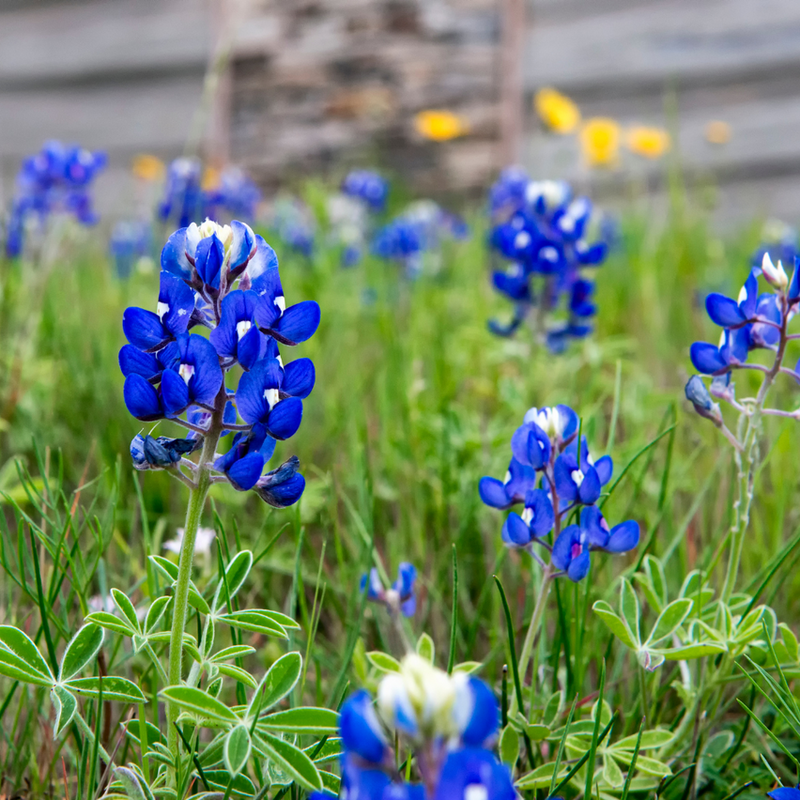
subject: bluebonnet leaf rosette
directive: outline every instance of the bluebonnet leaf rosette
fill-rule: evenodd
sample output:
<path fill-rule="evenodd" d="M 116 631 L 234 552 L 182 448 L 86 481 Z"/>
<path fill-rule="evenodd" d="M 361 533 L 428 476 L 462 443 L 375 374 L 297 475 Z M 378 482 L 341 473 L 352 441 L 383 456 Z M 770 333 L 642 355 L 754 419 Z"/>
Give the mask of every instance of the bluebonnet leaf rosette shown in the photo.
<path fill-rule="evenodd" d="M 512 800 L 517 797 L 509 769 L 498 761 L 491 749 L 499 727 L 499 710 L 497 702 L 489 687 L 477 678 L 463 674 L 448 675 L 416 655 L 408 655 L 401 663 L 399 672 L 389 674 L 379 683 L 376 704 L 365 690 L 356 691 L 341 707 L 340 730 L 343 749 L 342 762 L 342 797 L 388 800 L 473 800 L 477 798 Z M 403 780 L 395 771 L 392 745 L 396 735 L 401 746 L 409 747 L 415 771 L 411 781 Z M 325 797 L 320 792 L 312 798 Z"/>
<path fill-rule="evenodd" d="M 512 319 L 506 323 L 490 320 L 490 331 L 503 336 L 511 336 L 525 319 L 531 319 L 543 343 L 554 353 L 563 352 L 571 340 L 588 336 L 592 329 L 590 322 L 597 310 L 594 300 L 594 284 L 586 270 L 599 266 L 606 258 L 610 243 L 606 218 L 596 212 L 587 197 L 573 198 L 571 187 L 563 181 L 533 181 L 516 168 L 503 173 L 491 190 L 489 208 L 495 223 L 489 234 L 489 243 L 493 257 L 492 283 L 497 290 L 514 304 Z M 501 259 L 511 262 L 509 266 L 498 263 Z"/>
<path fill-rule="evenodd" d="M 483 502 L 493 508 L 506 509 L 523 504 L 522 510 L 509 513 L 502 527 L 501 539 L 507 547 L 528 551 L 552 576 L 565 575 L 576 581 L 583 579 L 589 572 L 590 551 L 626 552 L 638 545 L 639 527 L 635 521 L 624 522 L 610 529 L 596 505 L 613 474 L 613 461 L 607 454 L 595 460 L 590 453 L 586 437 L 578 437 L 580 421 L 575 411 L 567 406 L 530 409 L 511 439 L 512 463 L 504 482 L 486 476 L 479 481 L 479 493 Z M 568 515 L 580 510 L 580 524 L 565 527 Z M 538 553 L 539 549 L 551 553 L 551 561 L 548 565 Z"/>
<path fill-rule="evenodd" d="M 388 589 L 383 585 L 377 568 L 372 568 L 369 573 L 362 576 L 360 586 L 361 591 L 367 590 L 367 598 L 371 601 L 383 604 L 391 614 L 400 613 L 407 617 L 413 616 L 416 610 L 416 588 L 417 570 L 411 563 L 401 562 L 398 567 L 398 577 Z"/>
<path fill-rule="evenodd" d="M 304 357 L 284 365 L 277 345 L 304 341 L 314 333 L 319 321 L 319 307 L 311 300 L 286 309 L 275 251 L 245 224 L 236 220 L 223 227 L 208 219 L 200 225 L 190 223 L 170 236 L 161 254 L 162 271 L 156 311 L 131 307 L 123 314 L 123 329 L 128 342 L 119 353 L 120 368 L 125 378 L 123 397 L 131 414 L 142 421 L 168 420 L 189 430 L 185 439 L 139 434 L 132 442 L 131 453 L 136 469 L 167 469 L 191 486 L 200 469 L 213 471 L 211 482 L 226 481 L 239 491 L 253 491 L 271 506 L 284 508 L 298 501 L 306 485 L 295 456 L 264 472 L 276 448 L 276 440 L 285 440 L 297 433 L 302 417 L 302 400 L 310 395 L 315 383 L 314 364 Z M 224 375 L 239 366 L 243 370 L 236 389 L 227 387 Z M 231 434 L 226 452 L 215 452 L 218 443 Z M 203 455 L 197 464 L 187 457 L 202 447 Z M 210 330 L 207 336 L 193 330 Z M 269 317 L 269 326 L 259 325 Z"/>

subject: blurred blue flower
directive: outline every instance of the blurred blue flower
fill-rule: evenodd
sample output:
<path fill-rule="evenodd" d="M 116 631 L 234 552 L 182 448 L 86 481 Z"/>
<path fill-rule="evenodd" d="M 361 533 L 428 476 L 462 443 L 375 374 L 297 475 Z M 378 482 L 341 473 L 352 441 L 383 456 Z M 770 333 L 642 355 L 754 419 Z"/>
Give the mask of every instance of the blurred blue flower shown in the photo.
<path fill-rule="evenodd" d="M 259 204 L 261 200 L 261 191 L 253 181 L 244 171 L 236 167 L 228 167 L 222 171 L 216 183 L 210 187 L 203 190 L 202 200 L 203 204 L 201 216 L 218 220 L 229 218 L 241 219 L 252 223 L 256 218 Z"/>
<path fill-rule="evenodd" d="M 343 194 L 359 199 L 373 212 L 380 212 L 384 210 L 389 190 L 389 185 L 387 180 L 377 173 L 369 170 L 353 170 L 342 180 L 341 189 Z"/>
<path fill-rule="evenodd" d="M 307 257 L 312 256 L 315 240 L 315 221 L 310 209 L 298 198 L 290 197 L 281 197 L 275 203 L 273 211 L 271 224 L 285 245 Z"/>
<path fill-rule="evenodd" d="M 135 265 L 142 259 L 151 256 L 153 249 L 153 232 L 151 223 L 146 220 L 123 220 L 116 223 L 112 231 L 109 243 L 109 251 L 114 261 L 117 276 L 123 280 L 127 279 L 131 274 Z"/>
<path fill-rule="evenodd" d="M 203 217 L 203 194 L 201 186 L 202 172 L 202 164 L 196 159 L 181 157 L 171 162 L 167 170 L 163 197 L 158 207 L 158 217 L 162 222 L 173 221 L 180 227 L 184 228 L 190 224 L 192 220 Z"/>
<path fill-rule="evenodd" d="M 417 575 L 416 568 L 408 562 L 401 562 L 398 567 L 398 576 L 395 582 L 388 588 L 384 587 L 377 568 L 373 568 L 369 573 L 362 576 L 360 586 L 361 591 L 367 590 L 367 596 L 369 600 L 384 604 L 390 613 L 401 613 L 407 617 L 413 616 L 416 610 L 416 593 L 415 586 Z"/>

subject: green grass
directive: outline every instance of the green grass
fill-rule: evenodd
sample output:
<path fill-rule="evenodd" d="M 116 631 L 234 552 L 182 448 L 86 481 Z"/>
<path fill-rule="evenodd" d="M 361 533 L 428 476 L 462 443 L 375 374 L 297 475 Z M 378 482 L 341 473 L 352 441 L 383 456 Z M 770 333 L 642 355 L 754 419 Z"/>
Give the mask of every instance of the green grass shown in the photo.
<path fill-rule="evenodd" d="M 393 576 L 399 561 L 413 561 L 420 571 L 422 591 L 408 634 L 432 636 L 439 666 L 446 668 L 452 640 L 456 661 L 482 661 L 481 676 L 499 688 L 509 638 L 503 607 L 491 576 L 497 575 L 506 593 L 518 653 L 535 600 L 540 569 L 525 555 L 504 552 L 499 539 L 503 515 L 481 505 L 476 486 L 481 475 L 503 476 L 510 456 L 509 437 L 529 407 L 565 403 L 577 409 L 593 450 L 600 455 L 611 441 L 616 474 L 662 431 L 675 427 L 635 462 L 603 509 L 611 524 L 632 516 L 642 524 L 642 547 L 625 557 L 595 558 L 589 579 L 577 586 L 562 581 L 550 597 L 535 662 L 540 668 L 531 701 L 541 712 L 552 690 L 563 688 L 566 700 L 554 728 L 564 725 L 573 697 L 579 697 L 573 720 L 588 720 L 605 661 L 604 699 L 617 714 L 611 737 L 635 736 L 646 708 L 646 729 L 678 726 L 691 700 L 680 686 L 681 670 L 671 661 L 647 676 L 590 609 L 597 598 L 616 606 L 618 575 L 632 573 L 645 551 L 662 558 L 672 598 L 689 571 L 711 566 L 729 528 L 733 478 L 730 448 L 682 399 L 691 341 L 716 338 L 700 302 L 705 290 L 721 287 L 736 293 L 757 240 L 751 230 L 721 241 L 686 197 L 676 199 L 666 220 L 654 220 L 648 209 L 630 207 L 621 219 L 621 246 L 598 271 L 598 331 L 557 358 L 534 346 L 523 330 L 513 341 L 492 337 L 486 320 L 510 310 L 491 290 L 480 219 L 470 243 L 446 245 L 442 269 L 409 285 L 393 267 L 371 259 L 355 269 L 341 270 L 335 253 L 323 249 L 309 262 L 278 249 L 287 302 L 316 298 L 324 316 L 317 336 L 284 357 L 310 356 L 318 371 L 299 435 L 279 446 L 275 463 L 296 452 L 309 485 L 298 510 L 272 511 L 255 497 L 215 485 L 203 522 L 224 532 L 223 553 L 270 548 L 254 567 L 241 599 L 242 607 L 266 607 L 294 615 L 302 625 L 291 646 L 309 655 L 303 701 L 330 704 L 364 677 L 363 651 L 382 649 L 399 657 L 400 641 L 379 609 L 365 609 L 355 588 L 372 560 Z M 160 588 L 147 559 L 184 522 L 186 490 L 163 474 L 132 475 L 127 454 L 130 439 L 141 427 L 125 410 L 116 354 L 123 343 L 120 314 L 127 305 L 153 306 L 156 273 L 119 283 L 95 241 L 71 246 L 42 282 L 16 264 L 0 264 L 0 485 L 20 506 L 4 501 L 2 539 L 8 573 L 0 579 L 0 618 L 35 635 L 41 623 L 33 551 L 38 555 L 54 646 L 59 651 L 87 613 L 89 598 L 119 586 L 136 603 Z M 752 779 L 751 797 L 772 781 L 758 757 L 761 752 L 785 783 L 792 781 L 786 756 L 750 725 L 733 700 L 751 694 L 740 672 L 709 659 L 689 664 L 698 677 L 721 680 L 709 724 L 699 722 L 667 755 L 674 774 L 693 764 L 661 790 L 668 798 L 725 797 Z M 22 790 L 29 796 L 91 797 L 99 777 L 86 766 L 92 759 L 67 734 L 52 742 L 50 702 L 45 691 L 0 681 L 0 773 L 5 793 Z M 760 585 L 770 563 L 798 528 L 798 452 L 794 424 L 769 419 L 739 589 Z M 798 586 L 791 553 L 761 590 L 781 621 L 796 626 Z M 103 651 L 107 668 L 149 684 L 144 661 L 111 635 Z M 286 647 L 261 637 L 247 667 L 258 676 Z M 38 478 L 42 499 L 31 503 L 17 477 L 17 458 Z M 595 717 L 591 764 L 600 765 L 607 742 L 596 744 L 610 717 Z M 559 739 L 533 745 L 536 764 L 554 762 Z M 566 792 L 573 795 L 592 780 L 581 767 Z M 217 553 L 196 560 L 205 575 L 216 575 Z M 781 407 L 794 408 L 789 382 L 778 386 Z M 452 614 L 453 547 L 458 567 L 457 609 Z M 719 589 L 724 575 L 723 557 L 710 582 Z M 113 748 L 118 733 L 109 722 L 104 747 Z M 562 759 L 572 767 L 579 760 L 567 743 Z M 635 778 L 624 792 L 644 796 Z"/>

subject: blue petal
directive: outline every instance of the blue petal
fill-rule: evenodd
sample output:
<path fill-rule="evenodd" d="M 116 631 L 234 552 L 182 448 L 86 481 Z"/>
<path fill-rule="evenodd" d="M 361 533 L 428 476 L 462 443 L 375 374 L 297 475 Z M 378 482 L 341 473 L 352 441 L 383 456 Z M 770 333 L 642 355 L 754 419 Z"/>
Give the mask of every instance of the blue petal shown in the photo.
<path fill-rule="evenodd" d="M 379 726 L 378 720 L 372 705 L 372 699 L 365 690 L 360 690 L 351 696 L 341 707 L 339 723 L 340 734 L 346 751 L 354 753 L 369 762 L 377 764 L 382 763 L 386 749 L 386 740 Z"/>
<path fill-rule="evenodd" d="M 610 456 L 606 455 L 597 460 L 594 464 L 594 469 L 596 470 L 601 486 L 605 486 L 611 479 L 613 472 L 613 461 Z"/>
<path fill-rule="evenodd" d="M 235 489 L 242 491 L 251 489 L 256 483 L 261 476 L 264 465 L 264 458 L 258 453 L 251 453 L 238 460 L 228 469 L 227 474 Z"/>
<path fill-rule="evenodd" d="M 161 253 L 161 268 L 166 271 L 182 279 L 187 281 L 191 280 L 193 271 L 191 264 L 186 256 L 186 228 L 184 227 L 171 234 Z"/>
<path fill-rule="evenodd" d="M 554 466 L 554 481 L 557 495 L 559 502 L 559 510 L 561 511 L 565 505 L 573 502 L 577 496 L 577 488 L 571 477 L 571 470 L 564 453 L 556 459 Z"/>
<path fill-rule="evenodd" d="M 164 413 L 158 393 L 148 381 L 140 375 L 134 374 L 126 378 L 123 391 L 124 401 L 130 413 L 139 420 L 149 421 L 164 418 Z"/>
<path fill-rule="evenodd" d="M 233 277 L 240 273 L 247 265 L 251 258 L 255 255 L 256 247 L 255 235 L 249 226 L 237 220 L 231 221 L 232 239 L 230 249 L 230 271 Z"/>
<path fill-rule="evenodd" d="M 722 357 L 718 348 L 711 344 L 703 342 L 696 342 L 691 345 L 690 352 L 690 357 L 695 369 L 704 374 L 712 374 L 727 369 L 728 364 Z"/>
<path fill-rule="evenodd" d="M 282 391 L 289 395 L 303 399 L 307 397 L 311 392 L 315 383 L 315 370 L 313 362 L 307 358 L 301 358 L 287 364 L 284 369 L 284 379 L 281 387 Z"/>
<path fill-rule="evenodd" d="M 526 423 L 515 431 L 511 440 L 511 447 L 514 457 L 521 463 L 536 469 L 540 469 L 549 461 L 550 449 L 549 439 L 535 423 Z"/>
<path fill-rule="evenodd" d="M 794 270 L 788 287 L 787 296 L 790 302 L 793 302 L 800 298 L 800 257 L 796 256 L 794 260 Z M 800 795 L 797 799 L 800 800 Z"/>
<path fill-rule="evenodd" d="M 499 724 L 499 710 L 497 701 L 490 687 L 484 681 L 471 676 L 468 683 L 473 699 L 473 707 L 469 722 L 462 733 L 461 738 L 465 745 L 480 747 L 496 732 Z"/>
<path fill-rule="evenodd" d="M 171 338 L 168 332 L 166 332 L 157 314 L 137 307 L 131 307 L 124 310 L 122 323 L 123 331 L 128 341 L 141 350 L 155 350 Z"/>
<path fill-rule="evenodd" d="M 187 332 L 192 312 L 195 305 L 194 292 L 183 280 L 163 270 L 160 276 L 159 304 L 165 304 L 167 308 L 161 317 L 161 322 L 164 328 L 174 336 Z"/>
<path fill-rule="evenodd" d="M 273 327 L 274 332 L 279 333 L 281 338 L 287 344 L 295 344 L 303 342 L 310 338 L 317 330 L 320 320 L 320 306 L 314 301 L 304 301 L 288 308 Z"/>
<path fill-rule="evenodd" d="M 533 536 L 537 538 L 544 536 L 552 530 L 555 520 L 554 511 L 550 500 L 546 492 L 541 489 L 536 489 L 529 492 L 526 497 L 525 502 L 526 508 L 530 508 L 534 514 L 529 527 Z"/>
<path fill-rule="evenodd" d="M 198 403 L 209 405 L 213 403 L 223 381 L 223 375 L 216 350 L 208 339 L 196 334 L 190 334 L 184 357 L 188 363 L 194 367 L 194 373 L 189 381 L 188 389 L 192 400 Z"/>
<path fill-rule="evenodd" d="M 566 571 L 572 559 L 572 546 L 579 540 L 580 534 L 580 528 L 576 525 L 570 525 L 561 532 L 553 545 L 552 554 L 552 562 L 558 570 Z"/>
<path fill-rule="evenodd" d="M 237 349 L 237 358 L 243 369 L 248 370 L 258 361 L 261 354 L 264 335 L 255 327 L 251 327 L 238 342 Z"/>
<path fill-rule="evenodd" d="M 516 512 L 511 512 L 504 523 L 502 531 L 502 539 L 508 546 L 524 547 L 531 543 L 531 532 L 529 527 L 521 517 Z"/>
<path fill-rule="evenodd" d="M 712 321 L 721 327 L 728 328 L 736 327 L 747 322 L 747 319 L 740 308 L 738 303 L 734 300 L 718 293 L 712 293 L 707 296 L 706 301 L 706 309 Z"/>
<path fill-rule="evenodd" d="M 162 374 L 161 390 L 164 407 L 168 416 L 175 416 L 183 412 L 188 406 L 190 402 L 190 396 L 188 387 L 183 379 L 178 373 L 172 370 L 167 370 Z"/>
<path fill-rule="evenodd" d="M 611 530 L 608 541 L 604 548 L 608 551 L 620 553 L 629 551 L 636 547 L 639 543 L 640 533 L 639 525 L 636 521 L 630 520 L 614 526 Z"/>
<path fill-rule="evenodd" d="M 509 769 L 498 761 L 491 751 L 481 748 L 467 747 L 450 752 L 444 764 L 436 792 L 432 800 L 464 800 L 470 797 L 469 789 L 478 789 L 474 796 L 485 797 L 489 800 L 515 800 L 518 796 L 515 790 Z"/>
<path fill-rule="evenodd" d="M 122 347 L 119 354 L 119 363 L 121 371 L 126 377 L 133 374 L 140 375 L 149 381 L 159 376 L 162 370 L 161 366 L 158 360 L 154 355 L 146 353 L 134 346 L 129 344 Z"/>
<path fill-rule="evenodd" d="M 195 256 L 195 266 L 200 277 L 205 284 L 218 289 L 220 280 L 220 271 L 224 258 L 224 246 L 215 233 L 210 236 L 204 237 L 197 246 Z"/>
<path fill-rule="evenodd" d="M 500 480 L 490 477 L 482 477 L 479 482 L 479 494 L 483 503 L 494 508 L 503 509 L 511 505 L 504 485 Z"/>
<path fill-rule="evenodd" d="M 590 552 L 585 551 L 573 559 L 567 568 L 567 577 L 574 582 L 579 582 L 588 574 L 590 566 Z"/>
<path fill-rule="evenodd" d="M 581 503 L 588 505 L 595 503 L 599 497 L 601 492 L 601 486 L 599 478 L 596 471 L 593 467 L 589 467 L 585 473 L 584 478 L 578 489 L 578 493 Z"/>
<path fill-rule="evenodd" d="M 272 297 L 283 296 L 278 269 L 278 257 L 274 250 L 260 235 L 255 235 L 256 251 L 249 263 L 246 272 L 251 288 L 261 296 L 267 293 Z"/>
<path fill-rule="evenodd" d="M 577 413 L 570 407 L 563 404 L 556 405 L 560 417 L 562 430 L 561 436 L 562 440 L 567 441 L 578 432 L 580 419 Z"/>
<path fill-rule="evenodd" d="M 269 414 L 269 406 L 264 395 L 266 389 L 280 387 L 280 375 L 275 375 L 275 371 L 280 372 L 280 368 L 274 360 L 260 361 L 248 372 L 241 376 L 236 393 L 236 403 L 239 414 L 246 423 L 251 424 L 265 421 Z"/>
<path fill-rule="evenodd" d="M 286 440 L 295 434 L 299 428 L 302 419 L 303 407 L 302 401 L 297 398 L 289 397 L 277 403 L 270 412 L 265 424 L 271 436 L 279 440 Z"/>
<path fill-rule="evenodd" d="M 741 301 L 740 305 L 743 315 L 746 319 L 750 319 L 755 314 L 758 294 L 758 282 L 757 278 L 760 273 L 760 269 L 752 269 L 749 274 L 743 287 L 747 296 Z"/>
<path fill-rule="evenodd" d="M 779 787 L 767 793 L 767 796 L 775 800 L 800 800 L 800 789 L 792 787 Z"/>
<path fill-rule="evenodd" d="M 417 575 L 417 571 L 413 564 L 406 562 L 401 562 L 398 567 L 398 578 L 393 587 L 399 594 L 402 598 L 408 595 L 413 591 Z"/>
<path fill-rule="evenodd" d="M 582 510 L 580 518 L 580 526 L 582 534 L 589 545 L 595 547 L 605 547 L 608 541 L 609 536 L 608 527 L 599 509 L 595 506 L 590 506 Z"/>
<path fill-rule="evenodd" d="M 138 469 L 147 469 L 149 465 L 147 463 L 144 454 L 144 439 L 141 434 L 137 434 L 130 443 L 130 454 L 134 463 L 134 467 Z"/>

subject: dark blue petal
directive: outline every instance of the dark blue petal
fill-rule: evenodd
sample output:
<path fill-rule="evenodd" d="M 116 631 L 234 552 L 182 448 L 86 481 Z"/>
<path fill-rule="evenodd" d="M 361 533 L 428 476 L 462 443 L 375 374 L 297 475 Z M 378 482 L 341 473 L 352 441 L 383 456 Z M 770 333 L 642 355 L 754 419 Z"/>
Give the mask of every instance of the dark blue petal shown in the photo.
<path fill-rule="evenodd" d="M 552 562 L 558 570 L 566 571 L 572 559 L 572 545 L 578 542 L 580 535 L 580 528 L 576 525 L 570 525 L 561 532 L 553 545 L 552 556 Z"/>
<path fill-rule="evenodd" d="M 260 296 L 268 294 L 271 300 L 277 297 L 283 297 L 283 292 L 279 276 L 277 255 L 274 250 L 260 235 L 255 235 L 256 251 L 249 263 L 246 271 L 246 275 L 251 287 Z"/>
<path fill-rule="evenodd" d="M 482 477 L 479 482 L 479 494 L 483 503 L 489 506 L 500 509 L 506 508 L 511 504 L 508 497 L 505 486 L 500 480 L 490 477 Z"/>
<path fill-rule="evenodd" d="M 122 325 L 124 334 L 131 344 L 142 350 L 155 350 L 171 338 L 168 332 L 166 332 L 157 314 L 140 308 L 132 307 L 126 309 L 123 315 Z"/>
<path fill-rule="evenodd" d="M 210 341 L 197 334 L 190 334 L 185 355 L 186 362 L 194 367 L 194 372 L 189 381 L 188 388 L 192 401 L 202 404 L 209 405 L 213 403 L 222 384 L 223 376 L 217 353 Z"/>
<path fill-rule="evenodd" d="M 144 438 L 141 434 L 137 434 L 130 443 L 130 454 L 136 469 L 144 470 L 148 469 L 149 465 L 145 459 L 144 450 Z"/>
<path fill-rule="evenodd" d="M 590 506 L 582 510 L 580 518 L 580 526 L 582 535 L 589 546 L 602 548 L 607 544 L 609 536 L 608 527 L 599 509 L 595 506 Z"/>
<path fill-rule="evenodd" d="M 571 407 L 562 404 L 556 406 L 559 413 L 562 428 L 561 437 L 562 441 L 568 441 L 571 437 L 577 433 L 580 421 L 577 413 Z"/>
<path fill-rule="evenodd" d="M 161 257 L 161 268 L 166 271 L 182 279 L 187 281 L 191 280 L 192 274 L 192 266 L 186 255 L 186 228 L 184 227 L 172 233 L 162 250 Z"/>
<path fill-rule="evenodd" d="M 526 508 L 530 508 L 533 514 L 529 527 L 533 536 L 537 538 L 544 536 L 552 530 L 555 520 L 554 511 L 550 500 L 546 492 L 541 489 L 536 489 L 529 492 L 526 497 L 525 502 Z"/>
<path fill-rule="evenodd" d="M 237 358 L 243 369 L 248 370 L 259 360 L 261 354 L 264 335 L 256 327 L 252 327 L 239 339 L 237 349 Z"/>
<path fill-rule="evenodd" d="M 584 578 L 588 573 L 590 568 L 590 553 L 585 551 L 572 560 L 567 568 L 567 576 L 574 582 L 578 582 Z"/>
<path fill-rule="evenodd" d="M 392 586 L 402 598 L 412 594 L 417 575 L 417 571 L 413 564 L 406 562 L 401 562 L 398 567 L 398 578 Z"/>
<path fill-rule="evenodd" d="M 220 280 L 220 271 L 224 258 L 224 246 L 215 233 L 202 239 L 197 246 L 195 256 L 195 266 L 200 277 L 205 284 L 218 289 Z"/>
<path fill-rule="evenodd" d="M 577 487 L 571 476 L 572 468 L 563 454 L 556 459 L 554 466 L 554 481 L 557 495 L 559 502 L 559 510 L 562 510 L 564 506 L 573 502 L 577 496 Z"/>
<path fill-rule="evenodd" d="M 249 226 L 237 220 L 233 220 L 231 224 L 232 238 L 230 250 L 230 271 L 233 277 L 239 274 L 247 265 L 251 258 L 255 255 L 256 247 L 255 235 Z"/>
<path fill-rule="evenodd" d="M 796 256 L 794 260 L 794 270 L 788 287 L 787 296 L 790 302 L 794 302 L 800 298 L 800 257 Z"/>
<path fill-rule="evenodd" d="M 256 483 L 261 476 L 264 465 L 264 458 L 258 453 L 251 453 L 238 460 L 229 468 L 226 474 L 235 488 L 242 491 L 251 489 Z"/>
<path fill-rule="evenodd" d="M 481 747 L 492 736 L 496 733 L 499 723 L 499 709 L 497 701 L 490 687 L 483 681 L 474 677 L 470 677 L 468 683 L 473 699 L 473 708 L 468 724 L 462 733 L 461 738 L 465 745 L 470 746 Z"/>
<path fill-rule="evenodd" d="M 165 329 L 174 336 L 184 333 L 188 330 L 190 318 L 195 306 L 194 292 L 183 280 L 163 270 L 160 276 L 160 284 L 158 314 Z"/>
<path fill-rule="evenodd" d="M 531 541 L 531 532 L 529 527 L 517 513 L 511 512 L 505 522 L 502 529 L 502 539 L 507 545 L 521 547 L 527 546 Z"/>
<path fill-rule="evenodd" d="M 164 413 L 158 393 L 145 378 L 137 374 L 133 374 L 126 378 L 123 391 L 124 401 L 130 413 L 139 420 L 150 421 L 163 418 Z"/>
<path fill-rule="evenodd" d="M 179 462 L 181 457 L 180 453 L 173 449 L 169 449 L 164 445 L 171 441 L 166 437 L 160 437 L 156 439 L 149 435 L 144 437 L 144 444 L 143 448 L 145 457 L 148 463 L 152 466 L 160 468 L 165 468 L 172 467 L 175 463 Z"/>
<path fill-rule="evenodd" d="M 265 423 L 270 435 L 279 440 L 286 440 L 295 434 L 299 428 L 302 419 L 303 407 L 302 401 L 297 398 L 289 397 L 277 403 L 269 413 L 268 419 Z"/>
<path fill-rule="evenodd" d="M 481 748 L 467 747 L 450 752 L 444 764 L 436 792 L 432 800 L 470 800 L 471 796 L 486 798 L 490 800 L 514 800 L 518 796 L 515 790 L 509 769 L 498 761 L 491 751 Z"/>
<path fill-rule="evenodd" d="M 530 490 L 534 488 L 538 478 L 536 471 L 531 467 L 524 465 L 512 457 L 508 471 L 509 475 L 505 483 L 505 488 L 507 496 L 511 503 L 519 503 L 524 502 L 525 497 Z"/>
<path fill-rule="evenodd" d="M 605 486 L 611 479 L 613 472 L 613 461 L 610 456 L 606 455 L 598 459 L 594 464 L 594 469 L 596 470 L 601 486 Z"/>
<path fill-rule="evenodd" d="M 188 406 L 190 402 L 189 388 L 181 376 L 176 372 L 172 370 L 167 370 L 162 374 L 161 391 L 164 408 L 168 416 L 176 416 L 183 412 Z"/>
<path fill-rule="evenodd" d="M 706 299 L 706 308 L 710 318 L 713 322 L 721 327 L 727 328 L 739 326 L 747 322 L 747 319 L 740 308 L 738 303 L 732 299 L 718 293 L 711 293 Z"/>
<path fill-rule="evenodd" d="M 800 800 L 800 789 L 792 787 L 779 787 L 767 793 L 767 796 L 775 800 Z"/>
<path fill-rule="evenodd" d="M 746 295 L 740 302 L 740 307 L 745 318 L 750 319 L 755 313 L 758 294 L 758 283 L 757 279 L 761 269 L 752 269 L 749 274 L 743 288 Z"/>
<path fill-rule="evenodd" d="M 121 371 L 126 377 L 133 374 L 140 375 L 149 381 L 154 379 L 159 376 L 162 370 L 161 366 L 158 360 L 154 355 L 146 353 L 134 346 L 129 344 L 122 347 L 119 354 L 119 363 Z"/>
<path fill-rule="evenodd" d="M 278 333 L 286 344 L 295 344 L 303 342 L 310 338 L 317 330 L 320 320 L 320 307 L 315 301 L 304 301 L 288 308 L 273 327 L 274 332 Z"/>
<path fill-rule="evenodd" d="M 525 424 L 516 430 L 511 439 L 511 447 L 514 458 L 523 464 L 539 470 L 548 462 L 550 454 L 550 445 L 548 437 L 534 422 Z"/>
<path fill-rule="evenodd" d="M 710 411 L 713 407 L 713 401 L 704 381 L 697 375 L 693 375 L 686 384 L 685 389 L 685 395 L 695 406 L 703 410 Z"/>
<path fill-rule="evenodd" d="M 341 707 L 339 725 L 342 742 L 346 750 L 356 754 L 367 761 L 376 764 L 383 762 L 386 747 L 386 741 L 380 726 L 372 704 L 372 699 L 365 690 L 360 690 L 351 696 Z"/>
<path fill-rule="evenodd" d="M 267 388 L 277 388 L 266 385 L 270 377 L 267 373 L 268 362 L 260 361 L 249 371 L 241 376 L 236 393 L 236 405 L 239 414 L 246 423 L 250 424 L 265 421 L 269 414 L 269 406 L 264 394 Z"/>
<path fill-rule="evenodd" d="M 622 553 L 631 550 L 639 544 L 640 532 L 639 525 L 636 521 L 630 520 L 614 526 L 611 530 L 608 541 L 604 549 L 610 552 Z"/>
<path fill-rule="evenodd" d="M 711 344 L 703 342 L 696 342 L 691 345 L 690 352 L 690 357 L 695 369 L 704 374 L 712 374 L 726 369 L 728 364 L 722 357 L 718 348 Z"/>
<path fill-rule="evenodd" d="M 587 471 L 584 473 L 584 477 L 578 489 L 578 493 L 581 503 L 588 505 L 595 503 L 599 497 L 601 492 L 601 484 L 597 472 L 593 467 L 589 467 Z"/>
<path fill-rule="evenodd" d="M 284 369 L 284 376 L 283 383 L 281 387 L 282 391 L 289 395 L 303 399 L 307 397 L 311 392 L 315 383 L 315 370 L 313 362 L 307 358 L 301 358 L 287 364 Z"/>

